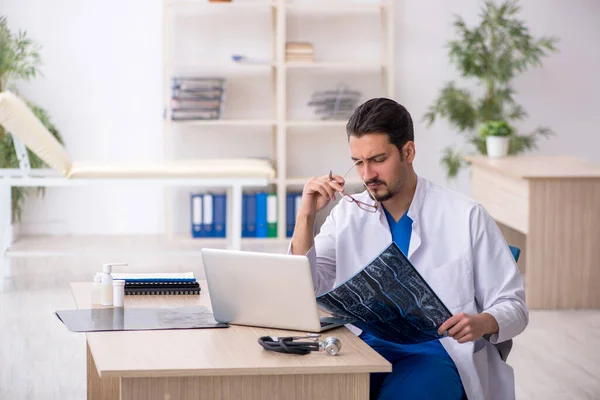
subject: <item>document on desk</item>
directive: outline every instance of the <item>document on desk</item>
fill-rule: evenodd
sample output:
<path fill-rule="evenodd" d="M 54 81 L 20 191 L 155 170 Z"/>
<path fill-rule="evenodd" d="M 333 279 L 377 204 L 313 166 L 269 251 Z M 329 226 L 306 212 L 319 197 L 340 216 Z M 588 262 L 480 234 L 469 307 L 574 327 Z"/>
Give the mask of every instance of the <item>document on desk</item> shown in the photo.
<path fill-rule="evenodd" d="M 113 307 L 56 311 L 55 313 L 68 329 L 75 332 L 116 331 L 143 330 L 193 329 L 210 328 L 228 328 L 228 324 L 215 321 L 212 312 L 205 306 L 187 306 L 185 307 L 143 308 L 133 307 L 129 308 L 119 307 Z"/>
<path fill-rule="evenodd" d="M 450 312 L 393 241 L 392 243 L 373 260 L 350 279 L 328 292 L 317 297 L 318 306 L 336 317 L 353 320 L 352 324 L 376 337 L 393 342 L 407 344 L 419 343 L 441 338 L 437 331 L 438 327 L 446 320 L 452 316 Z"/>

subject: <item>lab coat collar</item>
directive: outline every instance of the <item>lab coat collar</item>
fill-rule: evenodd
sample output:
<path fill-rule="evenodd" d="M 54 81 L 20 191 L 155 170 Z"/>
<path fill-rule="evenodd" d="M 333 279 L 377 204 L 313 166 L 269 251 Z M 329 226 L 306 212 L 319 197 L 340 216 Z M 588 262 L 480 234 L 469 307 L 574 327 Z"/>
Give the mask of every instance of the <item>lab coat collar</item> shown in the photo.
<path fill-rule="evenodd" d="M 414 195 L 408 210 L 407 214 L 413 222 L 410 242 L 407 257 L 410 258 L 413 253 L 420 247 L 421 243 L 419 216 L 419 213 L 422 206 L 426 190 L 426 181 L 417 175 L 417 183 Z M 389 228 L 384 209 L 381 203 L 379 205 L 379 213 L 380 223 Z"/>

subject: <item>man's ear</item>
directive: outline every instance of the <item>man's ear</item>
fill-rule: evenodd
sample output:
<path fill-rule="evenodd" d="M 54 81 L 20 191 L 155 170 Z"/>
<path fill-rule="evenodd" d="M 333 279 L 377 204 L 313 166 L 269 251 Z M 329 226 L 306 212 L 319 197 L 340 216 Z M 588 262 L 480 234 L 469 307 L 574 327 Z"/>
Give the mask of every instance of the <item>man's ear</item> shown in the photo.
<path fill-rule="evenodd" d="M 413 141 L 409 141 L 403 146 L 402 151 L 402 158 L 411 163 L 413 162 L 415 157 L 416 151 L 415 144 Z"/>

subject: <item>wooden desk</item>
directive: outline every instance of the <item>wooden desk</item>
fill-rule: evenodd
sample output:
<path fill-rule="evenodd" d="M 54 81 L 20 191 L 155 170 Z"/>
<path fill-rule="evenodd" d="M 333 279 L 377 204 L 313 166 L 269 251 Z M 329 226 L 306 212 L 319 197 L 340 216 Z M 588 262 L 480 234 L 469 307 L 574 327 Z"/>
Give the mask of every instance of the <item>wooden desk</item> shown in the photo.
<path fill-rule="evenodd" d="M 391 365 L 345 327 L 326 332 L 322 338 L 335 334 L 343 343 L 339 356 L 329 356 L 323 352 L 314 352 L 305 356 L 276 353 L 264 350 L 257 342 L 258 337 L 266 335 L 296 335 L 300 332 L 237 326 L 227 328 L 184 330 L 102 332 L 87 333 L 88 399 L 112 400 L 141 399 L 147 400 L 210 399 L 369 399 L 369 372 L 391 372 Z M 125 296 L 125 307 L 204 305 L 211 308 L 206 282 L 201 281 L 202 292 L 200 296 Z M 72 283 L 71 288 L 78 308 L 90 308 L 90 283 Z"/>
<path fill-rule="evenodd" d="M 600 282 L 600 165 L 595 165 L 574 157 L 564 156 L 545 157 L 539 156 L 526 156 L 491 159 L 483 156 L 465 157 L 471 164 L 471 187 L 472 197 L 486 208 L 497 222 L 503 232 L 508 243 L 519 247 L 523 250 L 519 265 L 525 276 L 527 303 L 531 309 L 600 308 L 600 292 L 597 287 Z"/>

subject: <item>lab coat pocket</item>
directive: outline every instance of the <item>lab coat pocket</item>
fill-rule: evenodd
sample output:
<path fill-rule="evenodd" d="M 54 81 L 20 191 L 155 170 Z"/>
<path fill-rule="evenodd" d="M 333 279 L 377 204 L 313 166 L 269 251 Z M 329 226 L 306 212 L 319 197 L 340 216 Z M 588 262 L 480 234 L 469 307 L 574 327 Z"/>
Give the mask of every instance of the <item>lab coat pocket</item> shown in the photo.
<path fill-rule="evenodd" d="M 466 258 L 462 257 L 443 264 L 431 270 L 432 280 L 432 287 L 445 305 L 451 310 L 459 308 L 474 300 L 474 287 L 472 274 Z"/>

